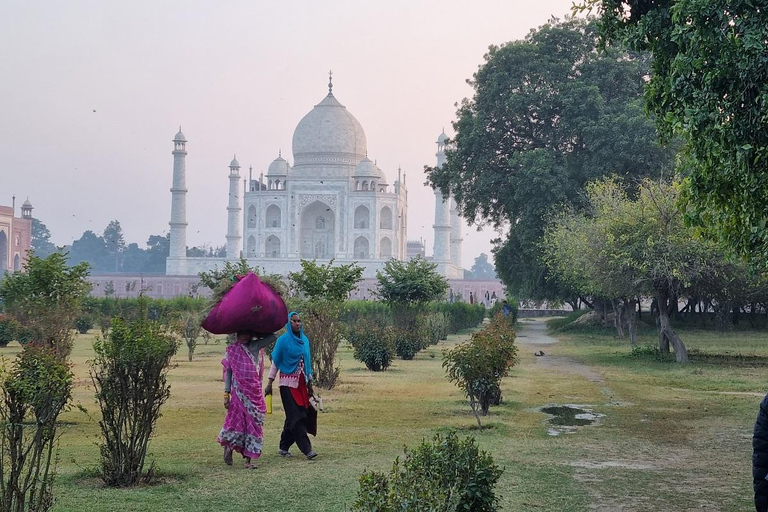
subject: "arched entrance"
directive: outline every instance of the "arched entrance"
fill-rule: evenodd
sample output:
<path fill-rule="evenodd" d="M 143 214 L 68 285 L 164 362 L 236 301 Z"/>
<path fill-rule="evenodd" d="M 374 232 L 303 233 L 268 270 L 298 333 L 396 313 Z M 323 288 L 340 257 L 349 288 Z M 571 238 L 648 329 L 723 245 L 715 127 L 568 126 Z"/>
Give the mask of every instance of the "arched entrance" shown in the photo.
<path fill-rule="evenodd" d="M 265 256 L 268 258 L 280 258 L 281 243 L 280 239 L 276 235 L 271 235 L 266 239 Z"/>
<path fill-rule="evenodd" d="M 300 233 L 299 250 L 301 258 L 308 259 L 329 259 L 335 257 L 335 215 L 331 207 L 320 201 L 315 201 L 305 207 L 301 214 L 300 223 Z"/>

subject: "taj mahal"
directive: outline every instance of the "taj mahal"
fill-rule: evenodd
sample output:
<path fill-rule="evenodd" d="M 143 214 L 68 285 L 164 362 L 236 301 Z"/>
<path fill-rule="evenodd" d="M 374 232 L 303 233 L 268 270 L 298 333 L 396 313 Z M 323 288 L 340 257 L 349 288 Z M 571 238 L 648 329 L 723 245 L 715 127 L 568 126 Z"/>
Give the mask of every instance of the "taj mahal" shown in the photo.
<path fill-rule="evenodd" d="M 244 177 L 236 156 L 229 164 L 228 217 L 225 258 L 186 257 L 186 189 L 185 168 L 187 139 L 180 128 L 173 140 L 173 175 L 171 193 L 170 252 L 166 262 L 166 276 L 192 275 L 221 266 L 227 261 L 245 257 L 250 265 L 271 273 L 284 275 L 299 270 L 302 259 L 341 264 L 356 262 L 364 268 L 364 277 L 372 279 L 390 258 L 404 260 L 410 256 L 407 251 L 408 194 L 405 173 L 400 169 L 385 172 L 368 157 L 366 135 L 360 123 L 333 95 L 333 83 L 329 81 L 327 95 L 304 116 L 295 128 L 292 139 L 292 165 L 278 151 L 278 157 L 268 165 L 267 173 L 254 177 L 252 169 Z M 447 278 L 463 279 L 461 256 L 461 224 L 454 201 L 436 190 L 433 260 L 438 266 L 438 271 Z M 444 164 L 447 136 L 442 132 L 437 140 L 437 165 Z"/>

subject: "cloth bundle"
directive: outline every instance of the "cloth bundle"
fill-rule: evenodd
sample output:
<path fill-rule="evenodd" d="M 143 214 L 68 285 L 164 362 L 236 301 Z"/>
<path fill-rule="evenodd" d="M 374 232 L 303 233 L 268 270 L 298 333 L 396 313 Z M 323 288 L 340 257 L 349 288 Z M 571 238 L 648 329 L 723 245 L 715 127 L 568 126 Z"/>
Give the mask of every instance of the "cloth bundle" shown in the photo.
<path fill-rule="evenodd" d="M 250 331 L 256 334 L 267 334 L 277 331 L 283 327 L 287 313 L 286 305 L 278 293 L 271 286 L 262 282 L 256 274 L 250 272 L 244 276 L 238 277 L 238 281 L 227 291 L 202 322 L 202 327 L 213 334 L 228 334 L 243 331 Z"/>

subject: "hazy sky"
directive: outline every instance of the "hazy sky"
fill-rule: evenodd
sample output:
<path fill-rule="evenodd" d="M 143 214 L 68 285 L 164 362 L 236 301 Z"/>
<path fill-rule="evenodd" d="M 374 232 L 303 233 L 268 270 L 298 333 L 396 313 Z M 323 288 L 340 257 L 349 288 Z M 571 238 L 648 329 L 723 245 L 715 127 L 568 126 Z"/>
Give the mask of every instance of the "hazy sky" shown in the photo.
<path fill-rule="evenodd" d="M 333 70 L 334 94 L 361 123 L 367 135 L 369 154 L 393 182 L 399 165 L 406 172 L 409 191 L 408 239 L 426 239 L 428 255 L 433 251 L 434 192 L 424 185 L 423 165 L 434 165 L 437 138 L 443 126 L 450 137 L 457 102 L 473 92 L 465 82 L 481 64 L 488 46 L 521 38 L 553 16 L 568 15 L 572 0 L 442 1 L 390 0 L 385 2 L 353 1 L 149 1 L 109 2 L 4 0 L 0 27 L 0 204 L 10 205 L 15 193 L 18 207 L 27 196 L 34 205 L 33 214 L 49 227 L 55 244 L 69 243 L 88 229 L 101 233 L 110 220 L 119 219 L 127 241 L 143 246 L 149 235 L 168 231 L 172 169 L 172 139 L 180 124 L 188 140 L 187 177 L 188 245 L 225 245 L 228 165 L 235 152 L 244 170 L 252 164 L 256 175 L 267 168 L 280 149 L 292 164 L 291 141 L 295 125 L 327 94 L 328 70 Z M 494 231 L 465 227 L 464 266 L 468 269 L 477 255 L 490 251 Z"/>

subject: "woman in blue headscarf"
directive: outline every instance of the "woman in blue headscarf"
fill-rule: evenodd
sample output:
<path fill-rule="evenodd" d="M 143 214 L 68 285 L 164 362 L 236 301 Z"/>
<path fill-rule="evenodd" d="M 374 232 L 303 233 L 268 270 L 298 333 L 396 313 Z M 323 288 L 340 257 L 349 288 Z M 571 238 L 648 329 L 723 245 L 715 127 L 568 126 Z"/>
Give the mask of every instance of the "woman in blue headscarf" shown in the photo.
<path fill-rule="evenodd" d="M 295 443 L 299 449 L 310 461 L 318 455 L 312 449 L 308 434 L 316 435 L 317 423 L 317 413 L 310 404 L 309 397 L 313 396 L 311 359 L 309 341 L 304 334 L 300 317 L 297 312 L 293 311 L 288 314 L 288 322 L 286 326 L 286 333 L 278 338 L 272 354 L 272 366 L 269 373 L 269 381 L 265 389 L 265 394 L 272 395 L 272 384 L 279 370 L 280 374 L 279 387 L 280 395 L 286 417 L 280 441 L 278 454 L 285 457 L 291 457 L 289 449 Z"/>

